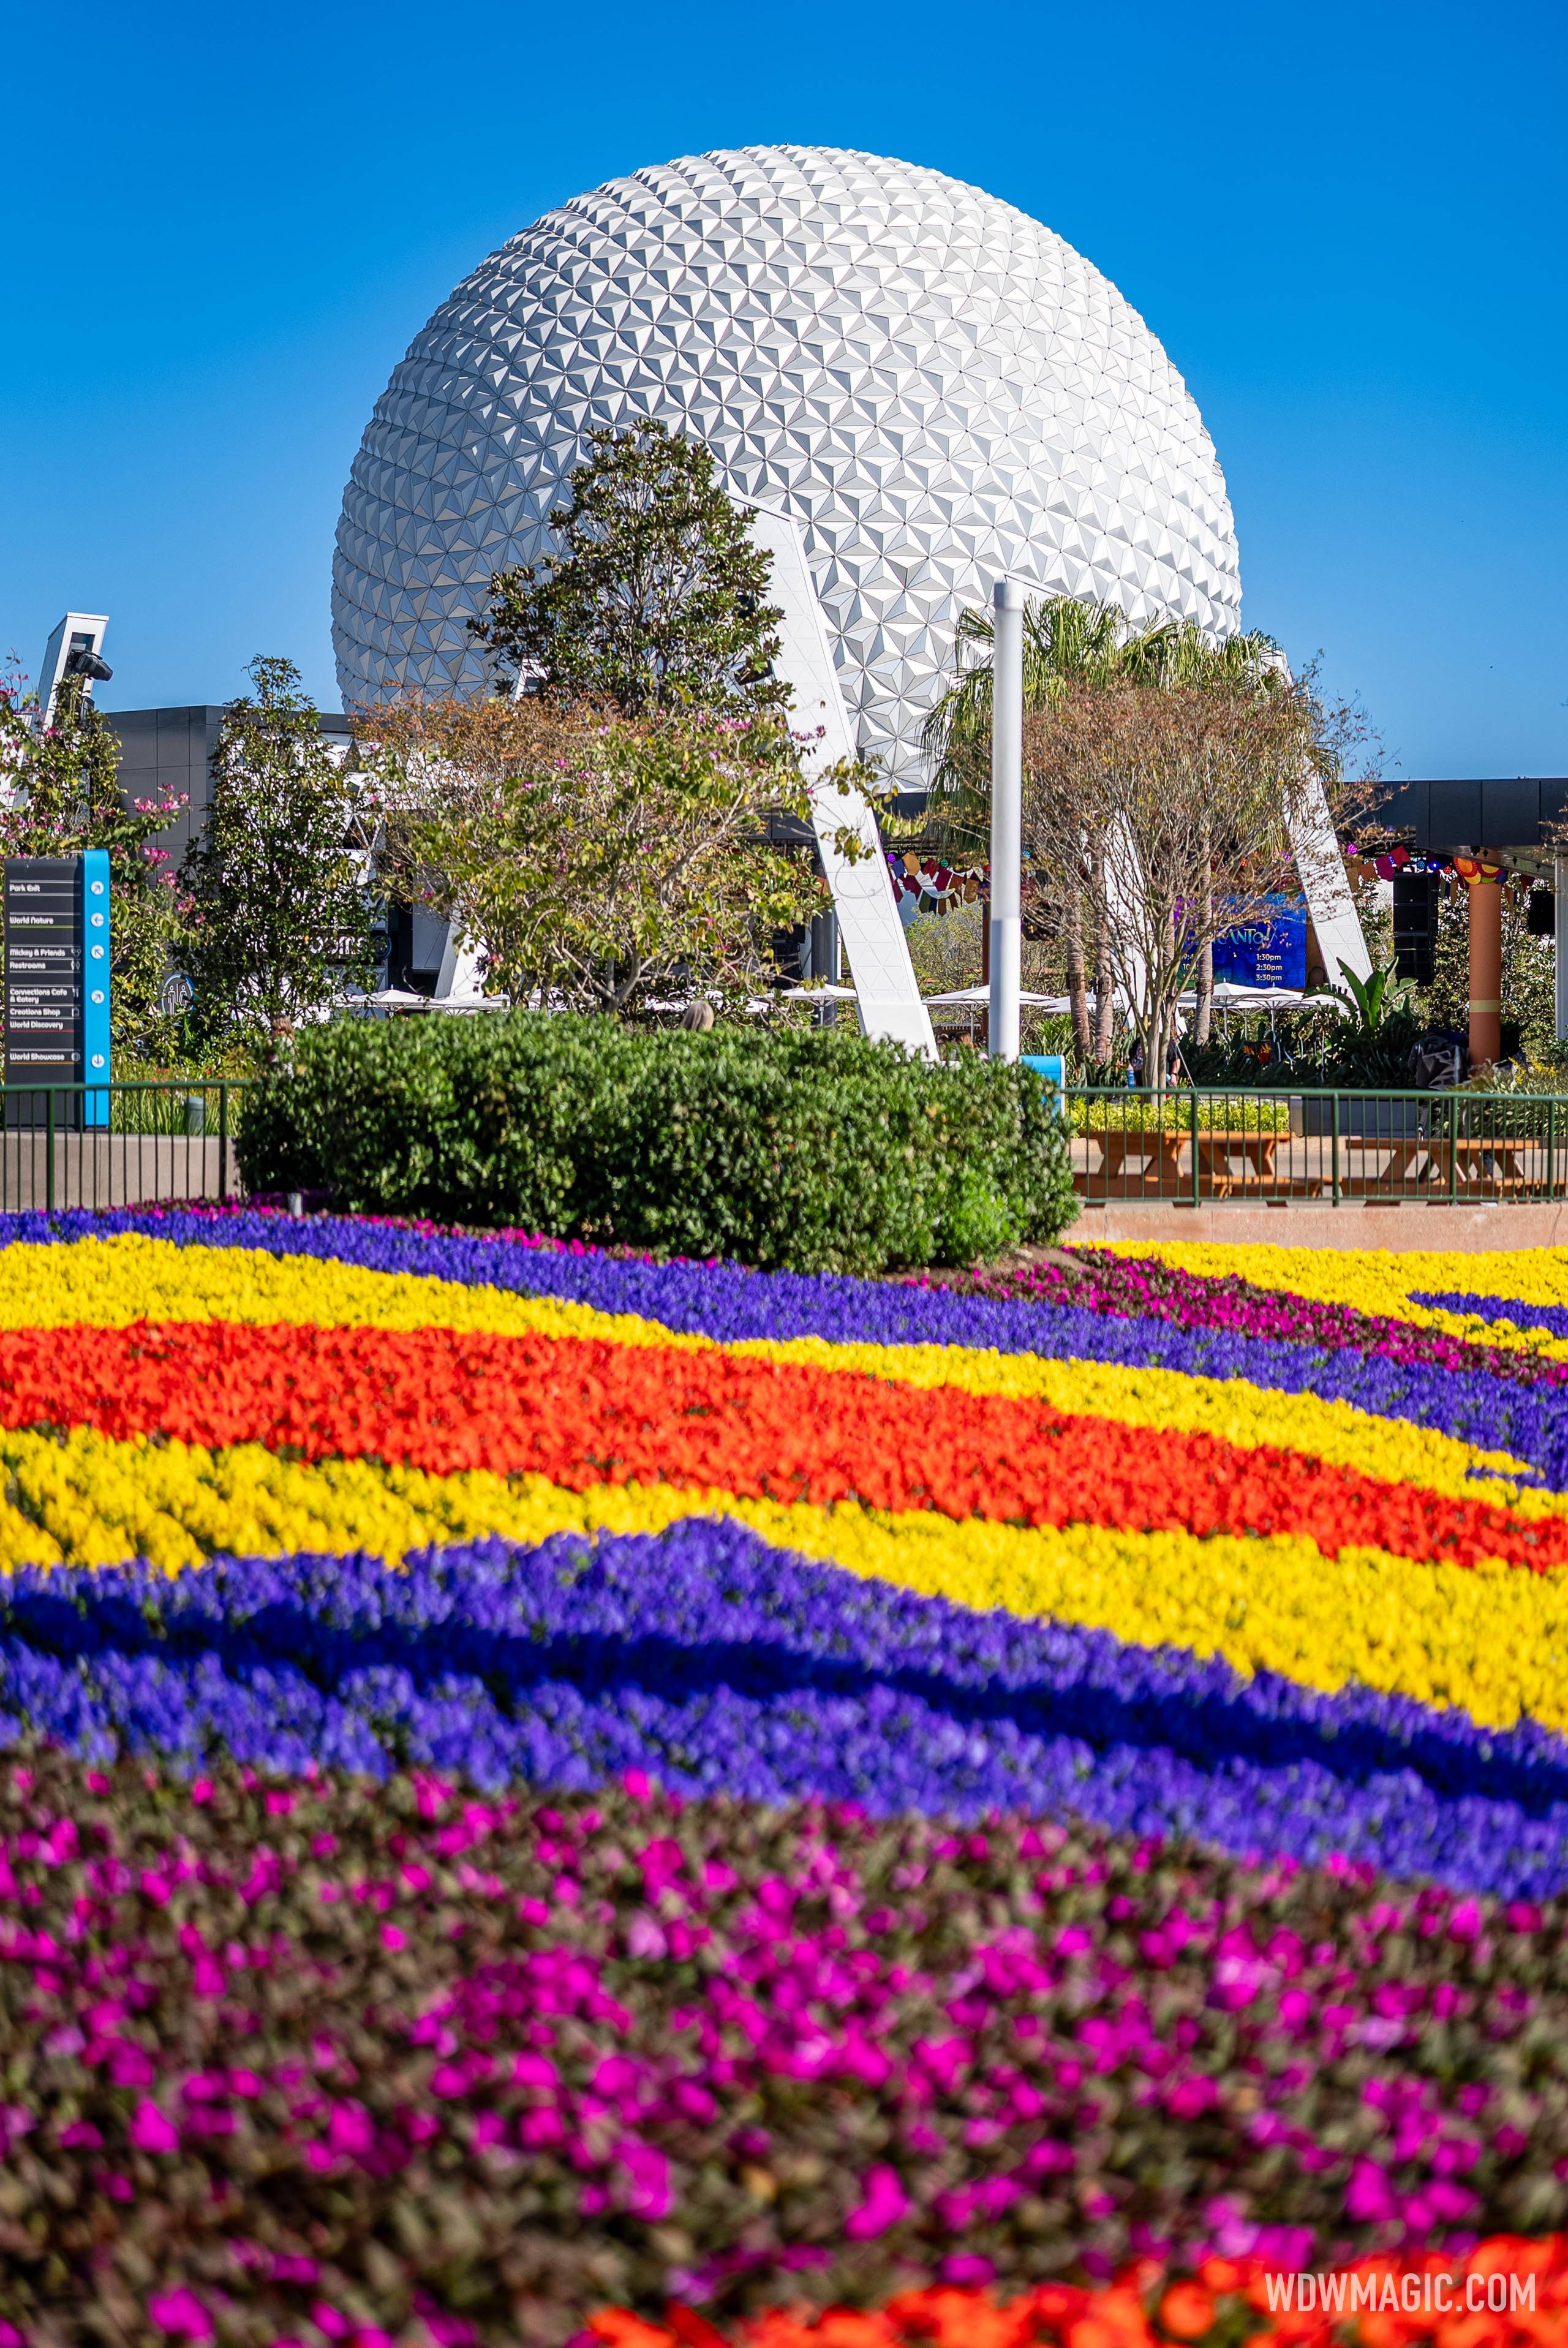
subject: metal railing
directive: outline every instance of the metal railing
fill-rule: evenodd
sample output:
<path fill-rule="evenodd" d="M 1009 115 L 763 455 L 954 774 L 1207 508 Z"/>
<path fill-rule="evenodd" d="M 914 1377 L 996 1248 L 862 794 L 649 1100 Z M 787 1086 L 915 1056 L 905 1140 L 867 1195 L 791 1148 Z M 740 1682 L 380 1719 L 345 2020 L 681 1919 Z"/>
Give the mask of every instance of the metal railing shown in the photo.
<path fill-rule="evenodd" d="M 43 1086 L 5 1086 L 5 1121 L 0 1132 L 0 1211 L 111 1207 L 186 1200 L 223 1202 L 241 1189 L 233 1140 L 245 1079 L 213 1078 Z"/>
<path fill-rule="evenodd" d="M 1368 1200 L 1454 1204 L 1568 1198 L 1568 1097 L 1363 1089 L 1265 1092 L 1234 1086 L 1197 1086 L 1158 1094 L 1109 1088 L 1068 1090 L 1066 1104 L 1077 1192 L 1085 1201 L 1161 1200 L 1174 1204 L 1321 1202 Z"/>

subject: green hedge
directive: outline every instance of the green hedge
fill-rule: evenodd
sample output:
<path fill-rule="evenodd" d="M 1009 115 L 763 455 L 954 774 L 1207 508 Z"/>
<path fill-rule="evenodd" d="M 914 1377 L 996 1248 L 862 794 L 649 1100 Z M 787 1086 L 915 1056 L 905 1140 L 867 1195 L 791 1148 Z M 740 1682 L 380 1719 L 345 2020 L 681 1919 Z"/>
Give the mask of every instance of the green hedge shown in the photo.
<path fill-rule="evenodd" d="M 529 1230 L 696 1257 L 727 1256 L 761 1268 L 867 1272 L 922 1263 L 965 1264 L 1027 1239 L 1054 1239 L 1076 1212 L 1065 1134 L 1034 1074 L 967 1053 L 934 1067 L 894 1046 L 833 1031 L 645 1032 L 602 1019 L 522 1014 L 338 1023 L 303 1033 L 287 1066 L 247 1096 L 239 1137 L 240 1167 L 251 1191 L 317 1193 L 339 1209 Z"/>
<path fill-rule="evenodd" d="M 1248 1093 L 1238 1086 L 1234 1091 L 1212 1094 L 1176 1089 L 1156 1096 L 1130 1089 L 1069 1096 L 1068 1112 L 1072 1130 L 1078 1135 L 1148 1131 L 1191 1133 L 1195 1109 L 1198 1130 L 1221 1129 L 1253 1134 L 1287 1133 L 1290 1129 L 1290 1098 Z"/>

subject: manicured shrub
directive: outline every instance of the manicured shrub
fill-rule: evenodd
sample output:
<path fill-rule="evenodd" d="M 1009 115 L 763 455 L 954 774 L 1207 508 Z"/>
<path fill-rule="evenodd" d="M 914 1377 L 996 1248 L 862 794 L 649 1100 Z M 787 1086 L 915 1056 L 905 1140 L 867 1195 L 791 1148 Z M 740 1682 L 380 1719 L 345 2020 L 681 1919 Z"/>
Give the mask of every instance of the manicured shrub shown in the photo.
<path fill-rule="evenodd" d="M 869 1272 L 910 1263 L 966 1263 L 1026 1240 L 1053 1239 L 1075 1212 L 1066 1138 L 1034 1074 L 969 1055 L 934 1067 L 896 1047 L 836 1033 L 646 1033 L 600 1019 L 516 1014 L 510 1016 L 341 1024 L 306 1032 L 294 1046 L 291 1066 L 250 1097 L 238 1145 L 245 1181 L 253 1191 L 325 1193 L 335 1208 L 531 1230 L 694 1257 L 726 1256 L 765 1268 Z"/>

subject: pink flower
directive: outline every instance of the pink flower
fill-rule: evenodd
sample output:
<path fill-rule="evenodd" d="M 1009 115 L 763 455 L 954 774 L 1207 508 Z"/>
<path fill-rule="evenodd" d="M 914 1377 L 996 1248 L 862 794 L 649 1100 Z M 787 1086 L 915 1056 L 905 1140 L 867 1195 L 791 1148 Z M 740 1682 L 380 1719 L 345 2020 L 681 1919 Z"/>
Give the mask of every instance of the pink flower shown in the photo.
<path fill-rule="evenodd" d="M 668 2161 L 661 2152 L 634 2139 L 627 2139 L 616 2147 L 616 2157 L 630 2177 L 633 2188 L 627 2204 L 631 2215 L 648 2220 L 659 2220 L 667 2215 L 674 2200 Z"/>
<path fill-rule="evenodd" d="M 1210 2077 L 1200 2075 L 1180 2082 L 1170 2093 L 1166 2100 L 1168 2112 L 1178 2120 L 1188 2121 L 1198 2117 L 1219 2104 L 1220 2096 L 1215 2082 Z"/>
<path fill-rule="evenodd" d="M 153 2294 L 149 2302 L 149 2315 L 161 2330 L 200 2342 L 213 2338 L 214 2327 L 207 2310 L 190 2290 L 182 2286 L 172 2291 Z"/>
<path fill-rule="evenodd" d="M 1346 2191 L 1346 2210 L 1348 2218 L 1357 2222 L 1379 2222 L 1396 2215 L 1396 2206 L 1386 2172 L 1371 2161 L 1363 2159 L 1357 2162 Z"/>
<path fill-rule="evenodd" d="M 667 1953 L 667 1942 L 664 1930 L 655 1919 L 645 1912 L 639 1912 L 633 1919 L 626 1933 L 626 1948 L 629 1955 L 635 1958 L 659 1960 Z"/>
<path fill-rule="evenodd" d="M 332 2150 L 339 2155 L 362 2156 L 372 2149 L 375 2139 L 374 2125 L 367 2111 L 356 2103 L 345 2103 L 333 2109 L 328 2127 L 328 2142 Z"/>
<path fill-rule="evenodd" d="M 174 2153 L 180 2145 L 178 2132 L 167 2115 L 151 2100 L 144 2098 L 136 2106 L 128 2132 L 130 2142 L 140 2149 L 160 2153 Z"/>
<path fill-rule="evenodd" d="M 399 1952 L 407 1946 L 407 1937 L 400 1928 L 388 1923 L 382 1926 L 380 1935 L 383 1946 L 390 1952 Z"/>
<path fill-rule="evenodd" d="M 850 2240 L 867 2240 L 878 2237 L 908 2214 L 912 2206 L 895 2169 L 885 2164 L 873 2164 L 866 2178 L 864 2199 L 845 2220 L 845 2233 Z"/>

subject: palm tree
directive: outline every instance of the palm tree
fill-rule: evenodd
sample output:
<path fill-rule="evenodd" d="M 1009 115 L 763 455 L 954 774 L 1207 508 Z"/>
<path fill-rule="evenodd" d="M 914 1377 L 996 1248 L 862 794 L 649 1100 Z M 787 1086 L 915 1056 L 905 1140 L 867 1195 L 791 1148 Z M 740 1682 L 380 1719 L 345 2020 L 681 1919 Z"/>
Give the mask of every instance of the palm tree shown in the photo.
<path fill-rule="evenodd" d="M 988 612 L 968 609 L 960 615 L 954 642 L 959 675 L 925 718 L 922 740 L 932 775 L 931 812 L 953 846 L 981 853 L 988 847 L 993 621 Z M 1024 618 L 1024 698 L 1026 711 L 1047 707 L 1069 683 L 1111 683 L 1134 646 L 1154 657 L 1153 640 L 1172 633 L 1170 623 L 1133 637 L 1119 607 L 1058 596 L 1028 602 Z"/>

